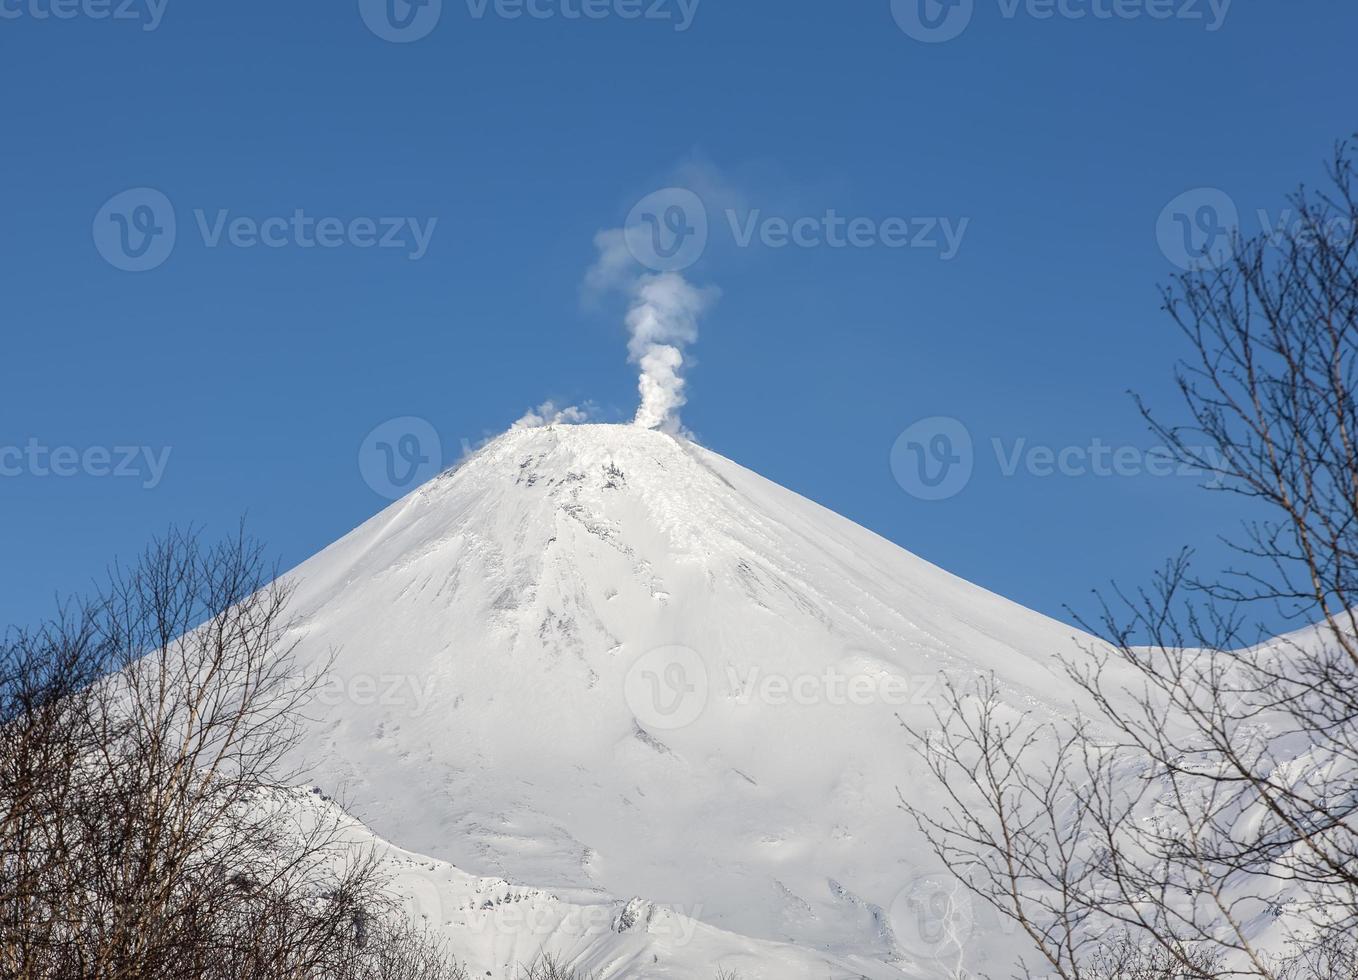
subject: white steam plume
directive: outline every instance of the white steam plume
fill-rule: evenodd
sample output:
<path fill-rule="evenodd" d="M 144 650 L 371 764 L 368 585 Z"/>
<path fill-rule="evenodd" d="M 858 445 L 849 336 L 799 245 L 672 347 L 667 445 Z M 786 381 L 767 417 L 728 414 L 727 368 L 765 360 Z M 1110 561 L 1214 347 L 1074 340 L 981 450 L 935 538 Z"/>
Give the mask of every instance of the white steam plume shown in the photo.
<path fill-rule="evenodd" d="M 633 303 L 626 318 L 632 336 L 629 342 L 629 358 L 641 368 L 639 383 L 641 402 L 634 423 L 640 427 L 679 431 L 679 409 L 686 403 L 685 381 L 681 373 L 684 366 L 684 347 L 698 338 L 698 318 L 714 299 L 710 291 L 696 289 L 677 273 L 641 277 L 635 286 Z"/>
<path fill-rule="evenodd" d="M 715 288 L 696 288 L 677 272 L 643 274 L 627 247 L 624 229 L 616 229 L 599 233 L 595 240 L 600 256 L 585 278 L 586 291 L 622 290 L 630 296 L 631 304 L 625 319 L 631 336 L 628 345 L 629 361 L 640 367 L 639 389 L 641 401 L 633 424 L 675 433 L 681 430 L 679 410 L 685 403 L 684 348 L 698 338 L 698 320 L 720 294 Z"/>
<path fill-rule="evenodd" d="M 531 428 L 537 428 L 559 424 L 577 424 L 587 422 L 593 413 L 593 406 L 588 403 L 583 407 L 573 405 L 562 408 L 558 408 L 555 402 L 549 400 L 534 408 L 530 408 L 521 418 L 511 425 L 510 430 L 514 431 Z"/>

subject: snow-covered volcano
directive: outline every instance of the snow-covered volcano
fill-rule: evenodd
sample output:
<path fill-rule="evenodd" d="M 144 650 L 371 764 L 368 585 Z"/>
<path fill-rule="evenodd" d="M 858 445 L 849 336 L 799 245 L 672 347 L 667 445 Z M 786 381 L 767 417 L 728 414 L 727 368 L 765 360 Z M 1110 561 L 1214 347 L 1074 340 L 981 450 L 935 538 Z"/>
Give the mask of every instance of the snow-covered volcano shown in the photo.
<path fill-rule="evenodd" d="M 939 673 L 997 672 L 1017 707 L 1059 712 L 1072 696 L 1052 657 L 1072 649 L 1074 631 L 948 574 L 870 532 L 690 441 L 631 426 L 559 425 L 509 432 L 302 565 L 293 574 L 299 646 L 305 658 L 336 657 L 307 750 L 324 786 L 342 792 L 369 827 L 384 838 L 469 871 L 585 900 L 642 896 L 724 931 L 831 952 L 859 964 L 891 963 L 899 974 L 859 966 L 854 975 L 937 975 L 924 883 L 937 868 L 900 809 L 898 794 L 934 792 L 910 751 L 897 715 L 922 721 Z"/>

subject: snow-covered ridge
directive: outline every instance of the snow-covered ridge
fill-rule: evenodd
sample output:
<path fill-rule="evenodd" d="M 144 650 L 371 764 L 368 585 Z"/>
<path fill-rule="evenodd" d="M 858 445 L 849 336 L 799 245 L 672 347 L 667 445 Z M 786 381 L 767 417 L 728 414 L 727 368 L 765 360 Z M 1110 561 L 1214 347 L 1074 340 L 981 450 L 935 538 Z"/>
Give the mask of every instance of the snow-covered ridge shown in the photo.
<path fill-rule="evenodd" d="M 913 917 L 921 885 L 936 870 L 898 806 L 897 792 L 924 793 L 923 773 L 907 750 L 898 715 L 922 722 L 938 673 L 997 672 L 1016 706 L 1059 713 L 1071 694 L 1051 657 L 1073 649 L 1072 630 L 969 584 L 693 442 L 633 426 L 557 426 L 509 432 L 302 565 L 292 574 L 302 655 L 339 654 L 307 750 L 324 783 L 343 789 L 376 834 L 469 871 L 603 908 L 638 896 L 715 930 L 853 959 L 865 976 L 874 962 L 906 976 L 936 973 Z"/>
<path fill-rule="evenodd" d="M 593 896 L 515 886 L 505 880 L 470 875 L 447 863 L 401 849 L 377 836 L 316 788 L 301 787 L 288 791 L 273 791 L 272 805 L 284 806 L 302 826 L 322 825 L 337 830 L 332 855 L 339 862 L 348 853 L 372 853 L 379 861 L 379 871 L 397 902 L 396 914 L 442 935 L 471 976 L 518 980 L 528 965 L 548 955 L 586 977 L 712 978 L 719 970 L 755 980 L 808 976 L 891 978 L 901 976 L 896 970 L 856 958 L 843 959 L 822 951 L 802 949 L 790 944 L 758 941 L 708 926 L 680 909 L 662 906 L 641 898 L 606 900 Z"/>

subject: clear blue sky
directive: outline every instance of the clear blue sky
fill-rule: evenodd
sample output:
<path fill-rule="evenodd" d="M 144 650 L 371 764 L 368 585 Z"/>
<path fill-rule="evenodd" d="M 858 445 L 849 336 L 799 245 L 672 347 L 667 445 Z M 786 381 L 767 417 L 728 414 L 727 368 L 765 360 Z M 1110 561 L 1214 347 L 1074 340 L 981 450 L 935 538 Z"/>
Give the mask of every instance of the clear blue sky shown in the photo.
<path fill-rule="evenodd" d="M 1315 180 L 1333 140 L 1356 130 L 1358 7 L 1346 0 L 1235 1 L 1220 22 L 1207 0 L 1155 0 L 1174 17 L 1153 18 L 1134 0 L 1112 18 L 1113 0 L 1070 0 L 1050 19 L 1040 1 L 977 0 L 958 36 L 928 44 L 909 35 L 923 23 L 906 2 L 660 1 L 653 18 L 624 16 L 657 1 L 592 0 L 601 19 L 573 18 L 581 0 L 535 0 L 533 16 L 471 0 L 388 13 L 380 2 L 54 0 L 1 0 L 0 325 L 4 337 L 0 419 L 0 475 L 0 620 L 27 622 L 172 521 L 228 531 L 242 513 L 288 566 L 337 538 L 387 503 L 360 473 L 359 448 L 373 428 L 402 415 L 429 420 L 448 460 L 543 400 L 596 403 L 610 419 L 629 416 L 637 401 L 619 309 L 582 305 L 580 287 L 598 230 L 619 225 L 643 195 L 701 173 L 712 186 L 710 247 L 686 275 L 724 293 L 703 322 L 684 420 L 707 445 L 965 577 L 1054 616 L 1111 577 L 1133 585 L 1185 543 L 1221 561 L 1213 536 L 1231 527 L 1232 510 L 1186 477 L 1046 475 L 1040 460 L 1009 475 L 992 447 L 1150 447 L 1126 390 L 1175 413 L 1170 367 L 1183 346 L 1158 307 L 1157 288 L 1175 269 L 1156 237 L 1162 209 L 1185 190 L 1216 187 L 1237 206 L 1247 232 L 1300 180 Z M 955 256 L 936 248 L 739 246 L 723 211 L 747 217 L 892 219 L 969 219 Z M 361 221 L 336 248 L 303 248 L 281 222 L 271 226 L 283 247 L 209 246 L 194 211 L 207 221 L 283 217 L 438 220 L 425 249 L 356 247 L 371 231 Z M 892 445 L 920 418 L 955 418 L 975 443 L 971 480 L 945 500 L 922 499 L 892 473 Z M 124 272 L 103 257 L 119 229 L 105 202 L 143 186 L 163 194 L 176 213 L 175 247 L 152 271 Z M 171 451 L 157 486 L 143 456 L 136 477 L 115 477 L 121 445 Z M 79 475 L 56 477 L 27 447 L 80 451 Z M 966 17 L 928 0 L 924 18 Z M 134 237 L 149 215 L 126 206 Z"/>

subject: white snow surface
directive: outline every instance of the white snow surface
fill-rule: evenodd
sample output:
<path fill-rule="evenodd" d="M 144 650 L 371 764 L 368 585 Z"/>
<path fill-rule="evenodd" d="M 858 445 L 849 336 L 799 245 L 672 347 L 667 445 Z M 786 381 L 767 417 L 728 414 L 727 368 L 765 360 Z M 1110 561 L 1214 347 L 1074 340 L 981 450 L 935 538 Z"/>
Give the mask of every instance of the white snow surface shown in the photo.
<path fill-rule="evenodd" d="M 1000 960 L 1017 940 L 988 911 L 938 916 L 942 871 L 898 804 L 938 792 L 910 748 L 900 717 L 923 726 L 938 676 L 996 672 L 1013 708 L 1062 716 L 1075 695 L 1054 657 L 1076 651 L 1077 631 L 961 580 L 819 506 L 686 439 L 632 426 L 556 425 L 507 433 L 291 572 L 300 656 L 335 660 L 305 748 L 318 784 L 347 800 L 370 831 L 410 851 L 391 851 L 408 894 L 448 891 L 429 914 L 481 975 L 510 976 L 505 965 L 546 947 L 609 977 L 713 977 L 718 965 L 757 978 L 945 977 L 963 949 L 969 969 L 1008 973 Z M 549 928 L 468 929 L 464 906 L 488 894 L 613 918 L 629 906 L 642 925 L 591 932 L 577 915 Z"/>

